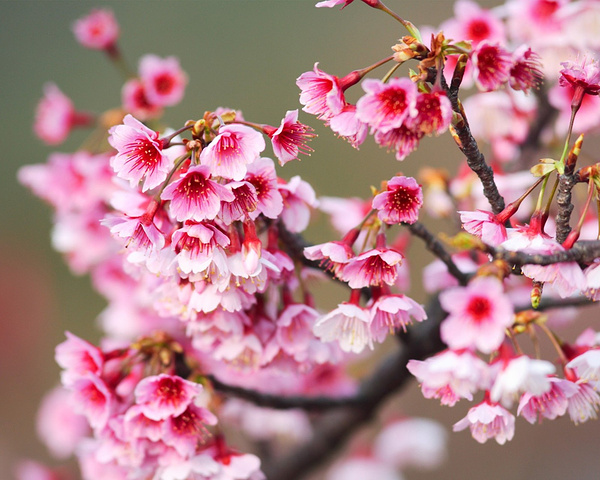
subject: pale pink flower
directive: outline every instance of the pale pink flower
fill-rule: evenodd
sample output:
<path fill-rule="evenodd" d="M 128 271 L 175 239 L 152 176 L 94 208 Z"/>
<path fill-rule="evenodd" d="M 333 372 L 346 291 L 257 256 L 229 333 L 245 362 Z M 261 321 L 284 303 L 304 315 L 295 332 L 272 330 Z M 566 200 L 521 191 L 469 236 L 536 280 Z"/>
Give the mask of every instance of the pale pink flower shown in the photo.
<path fill-rule="evenodd" d="M 115 46 L 119 33 L 119 27 L 112 11 L 105 9 L 93 9 L 90 14 L 77 20 L 73 26 L 73 31 L 78 42 L 85 47 L 98 50 L 110 50 Z"/>
<path fill-rule="evenodd" d="M 546 418 L 552 420 L 566 413 L 568 405 L 568 399 L 578 391 L 576 384 L 567 380 L 554 377 L 549 377 L 551 389 L 545 393 L 536 396 L 529 392 L 525 392 L 522 396 L 519 403 L 517 414 L 526 419 L 529 423 L 534 424 L 538 419 L 541 423 L 542 418 Z"/>
<path fill-rule="evenodd" d="M 451 348 L 476 348 L 485 353 L 491 353 L 501 345 L 505 336 L 505 329 L 512 325 L 514 314 L 512 303 L 505 294 L 502 283 L 494 277 L 476 277 L 465 287 L 458 287 L 447 290 L 440 294 L 440 304 L 450 314 L 441 324 L 441 338 Z"/>
<path fill-rule="evenodd" d="M 568 405 L 567 410 L 572 421 L 576 424 L 583 423 L 590 419 L 597 419 L 597 413 L 600 407 L 600 396 L 593 386 L 584 381 L 579 380 L 571 383 L 577 387 L 577 392 L 568 397 Z"/>
<path fill-rule="evenodd" d="M 221 202 L 221 210 L 219 217 L 227 226 L 235 221 L 244 220 L 249 214 L 257 209 L 258 204 L 258 200 L 255 187 L 249 181 L 242 181 L 236 182 L 234 181 L 227 184 L 227 186 L 232 192 L 235 198 L 233 201 Z"/>
<path fill-rule="evenodd" d="M 574 370 L 580 380 L 588 382 L 597 387 L 600 387 L 600 349 L 590 349 L 572 359 L 565 367 Z"/>
<path fill-rule="evenodd" d="M 297 233 L 301 232 L 307 227 L 310 220 L 311 209 L 317 207 L 318 203 L 315 192 L 311 185 L 300 178 L 300 176 L 294 176 L 286 183 L 280 183 L 278 187 L 283 201 L 284 207 L 281 213 L 281 218 L 289 232 Z"/>
<path fill-rule="evenodd" d="M 406 331 L 406 326 L 410 324 L 414 321 L 420 322 L 426 319 L 427 315 L 422 306 L 406 295 L 400 294 L 395 295 L 382 295 L 370 306 L 372 319 L 371 322 L 371 330 L 374 340 L 380 343 L 384 341 L 388 334 L 392 334 L 401 329 Z"/>
<path fill-rule="evenodd" d="M 506 4 L 508 15 L 507 23 L 511 35 L 515 38 L 533 45 L 541 45 L 548 42 L 551 38 L 553 40 L 564 31 L 564 6 L 568 4 L 570 0 L 509 0 Z"/>
<path fill-rule="evenodd" d="M 142 413 L 142 406 L 136 404 L 129 407 L 125 413 L 123 420 L 123 431 L 126 437 L 130 439 L 136 439 L 145 438 L 153 442 L 157 442 L 160 441 L 163 433 L 163 420 L 154 420 L 149 418 Z"/>
<path fill-rule="evenodd" d="M 142 192 L 151 189 L 161 184 L 166 178 L 172 167 L 172 163 L 168 157 L 163 151 L 164 144 L 158 133 L 148 128 L 129 114 L 124 117 L 122 125 L 113 126 L 109 130 L 109 143 L 117 150 L 117 154 L 111 158 L 111 165 L 118 177 L 129 180 L 131 186 L 135 187 L 143 178 Z"/>
<path fill-rule="evenodd" d="M 450 125 L 453 115 L 452 106 L 450 101 L 444 92 L 435 90 L 430 92 L 419 92 L 416 101 L 416 106 L 417 114 L 415 118 L 409 120 L 413 125 L 414 129 L 428 135 L 434 134 L 438 135 L 446 131 Z"/>
<path fill-rule="evenodd" d="M 483 41 L 474 49 L 471 55 L 471 59 L 474 67 L 474 73 L 475 82 L 479 89 L 486 92 L 496 90 L 508 81 L 510 78 L 512 63 L 511 54 L 504 48 L 497 44 L 493 44 L 487 41 Z"/>
<path fill-rule="evenodd" d="M 288 354 L 298 359 L 306 356 L 310 344 L 314 339 L 312 328 L 319 315 L 317 311 L 307 305 L 301 304 L 289 304 L 285 308 L 279 315 L 276 322 L 277 323 L 276 338 L 279 346 Z"/>
<path fill-rule="evenodd" d="M 368 131 L 368 125 L 365 123 L 359 120 L 356 114 L 356 105 L 346 104 L 340 113 L 333 116 L 328 120 L 331 130 L 343 138 L 350 142 L 353 147 L 357 149 L 365 141 Z"/>
<path fill-rule="evenodd" d="M 366 251 L 359 255 L 348 260 L 341 270 L 340 278 L 348 283 L 351 288 L 356 289 L 375 285 L 380 286 L 383 284 L 393 285 L 398 277 L 398 269 L 404 257 L 400 252 L 379 245 L 377 248 Z"/>
<path fill-rule="evenodd" d="M 249 216 L 253 221 L 261 214 L 269 218 L 274 219 L 280 215 L 283 209 L 283 199 L 278 187 L 278 181 L 273 160 L 266 158 L 259 158 L 248 166 L 245 180 L 253 185 L 255 189 L 257 198 L 257 208 L 253 212 L 249 212 Z"/>
<path fill-rule="evenodd" d="M 479 390 L 488 388 L 490 383 L 490 373 L 488 364 L 469 351 L 458 351 L 446 350 L 423 361 L 415 360 L 410 360 L 407 365 L 408 371 L 417 378 L 421 385 L 422 393 L 425 398 L 435 398 L 440 399 L 442 405 L 454 406 L 462 398 L 473 400 L 473 394 Z"/>
<path fill-rule="evenodd" d="M 137 78 L 132 78 L 123 85 L 121 92 L 121 100 L 124 110 L 130 113 L 134 116 L 143 119 L 143 120 L 159 116 L 162 112 L 162 108 L 161 106 L 150 103 L 146 95 L 144 84 Z"/>
<path fill-rule="evenodd" d="M 71 476 L 66 470 L 58 469 L 52 469 L 41 463 L 31 460 L 20 460 L 14 468 L 14 473 L 16 480 L 71 480 Z"/>
<path fill-rule="evenodd" d="M 458 211 L 464 230 L 478 237 L 487 244 L 493 246 L 497 246 L 507 240 L 507 233 L 506 228 L 502 222 L 498 220 L 497 216 L 493 213 L 481 210 L 474 211 Z"/>
<path fill-rule="evenodd" d="M 209 145 L 201 151 L 200 158 L 201 164 L 209 167 L 213 176 L 221 176 L 238 181 L 243 179 L 247 171 L 247 165 L 258 159 L 260 154 L 265 149 L 265 142 L 263 136 L 258 132 L 252 128 L 244 125 L 237 124 L 223 125 L 219 130 L 219 133 Z"/>
<path fill-rule="evenodd" d="M 92 121 L 92 117 L 88 114 L 82 113 L 76 111 L 71 100 L 53 83 L 49 83 L 44 86 L 44 95 L 36 107 L 35 118 L 33 129 L 36 135 L 47 144 L 52 145 L 56 145 L 63 142 L 69 135 L 73 127 L 89 125 Z"/>
<path fill-rule="evenodd" d="M 400 469 L 411 468 L 431 470 L 440 467 L 447 458 L 447 439 L 448 435 L 446 429 L 436 421 L 426 418 L 413 417 L 393 422 L 384 426 L 374 441 L 373 448 L 374 457 L 390 465 Z"/>
<path fill-rule="evenodd" d="M 527 92 L 531 89 L 539 88 L 543 78 L 541 60 L 538 54 L 534 52 L 527 45 L 521 45 L 513 54 L 513 64 L 510 70 L 509 84 L 512 89 Z"/>
<path fill-rule="evenodd" d="M 386 191 L 379 194 L 374 197 L 372 203 L 373 208 L 378 210 L 378 218 L 385 223 L 392 225 L 402 223 L 407 223 L 411 224 L 416 222 L 418 218 L 418 213 L 423 204 L 423 195 L 421 187 L 413 177 L 395 176 L 387 182 Z"/>
<path fill-rule="evenodd" d="M 191 167 L 175 181 L 167 186 L 161 194 L 162 200 L 170 200 L 170 214 L 179 221 L 190 220 L 199 222 L 205 220 L 212 220 L 217 216 L 221 208 L 221 201 L 233 201 L 235 197 L 231 190 L 211 179 L 209 166 L 197 165 Z"/>
<path fill-rule="evenodd" d="M 300 103 L 304 106 L 303 111 L 317 116 L 326 120 L 341 112 L 345 104 L 344 91 L 349 87 L 359 81 L 361 77 L 351 74 L 341 79 L 320 70 L 316 62 L 312 72 L 305 72 L 295 81 L 301 91 L 300 96 Z"/>
<path fill-rule="evenodd" d="M 401 474 L 393 467 L 388 464 L 377 459 L 366 457 L 359 457 L 355 458 L 345 459 L 336 464 L 326 473 L 325 480 L 361 480 L 365 479 L 390 480 L 403 480 Z"/>
<path fill-rule="evenodd" d="M 178 58 L 170 57 L 163 59 L 155 55 L 147 54 L 140 59 L 139 70 L 140 79 L 144 87 L 146 97 L 150 103 L 161 107 L 166 106 L 172 106 L 178 103 L 182 100 L 187 82 L 187 76 L 180 66 Z"/>
<path fill-rule="evenodd" d="M 423 284 L 426 292 L 431 293 L 443 290 L 450 287 L 454 287 L 459 285 L 458 280 L 452 275 L 449 272 L 446 264 L 437 258 L 423 269 Z M 465 273 L 472 273 L 477 270 L 478 264 L 471 258 L 464 254 L 456 254 L 452 255 L 452 259 L 459 270 Z"/>
<path fill-rule="evenodd" d="M 451 38 L 456 41 L 469 40 L 476 46 L 483 41 L 502 42 L 505 40 L 505 34 L 503 22 L 498 18 L 489 10 L 481 8 L 478 4 L 470 0 L 459 0 L 454 5 L 454 17 L 441 24 L 440 29 L 444 31 L 446 38 Z"/>
<path fill-rule="evenodd" d="M 55 458 L 66 459 L 74 453 L 79 442 L 82 438 L 88 435 L 90 431 L 88 422 L 86 418 L 74 412 L 71 392 L 61 387 L 56 387 L 44 396 L 38 411 L 36 421 L 36 430 L 40 438 Z"/>
<path fill-rule="evenodd" d="M 172 236 L 172 245 L 177 255 L 177 263 L 179 268 L 183 273 L 188 274 L 193 273 L 197 274 L 208 270 L 222 272 L 224 275 L 227 270 L 226 263 L 226 255 L 224 249 L 230 245 L 229 237 L 218 228 L 210 223 L 185 223 L 182 228 L 175 231 Z"/>
<path fill-rule="evenodd" d="M 55 359 L 59 366 L 64 369 L 61 375 L 61 379 L 64 386 L 69 387 L 78 379 L 90 375 L 99 375 L 103 369 L 104 363 L 104 356 L 101 350 L 97 347 L 67 331 L 65 334 L 68 339 L 56 346 L 55 353 Z"/>
<path fill-rule="evenodd" d="M 485 401 L 470 409 L 466 417 L 458 422 L 453 427 L 453 431 L 461 431 L 469 427 L 473 438 L 480 443 L 484 443 L 489 439 L 494 438 L 498 444 L 503 445 L 506 441 L 510 441 L 514 435 L 515 417 L 507 410 L 497 404 L 493 404 Z"/>
<path fill-rule="evenodd" d="M 300 153 L 309 155 L 313 149 L 307 146 L 306 142 L 310 140 L 315 136 L 312 128 L 302 123 L 298 122 L 298 110 L 287 111 L 285 116 L 278 128 L 267 125 L 263 125 L 263 131 L 270 137 L 275 155 L 282 166 L 289 161 L 297 159 Z"/>
<path fill-rule="evenodd" d="M 373 340 L 370 332 L 370 328 L 371 317 L 368 309 L 359 306 L 352 303 L 345 302 L 338 305 L 338 307 L 319 319 L 317 321 L 313 328 L 314 334 L 325 342 L 337 341 L 343 351 L 357 353 L 361 353 L 366 346 L 373 350 Z"/>
<path fill-rule="evenodd" d="M 424 135 L 424 133 L 406 125 L 401 126 L 385 132 L 378 130 L 375 132 L 374 139 L 376 143 L 390 151 L 394 150 L 396 153 L 396 159 L 400 161 L 404 160 L 409 154 L 417 148 L 420 140 Z"/>
<path fill-rule="evenodd" d="M 371 126 L 373 130 L 385 133 L 402 126 L 408 119 L 417 115 L 416 103 L 417 99 L 417 87 L 409 78 L 392 78 L 387 84 L 377 79 L 367 79 L 363 81 L 362 86 L 366 94 L 359 99 L 356 106 L 356 115 L 359 120 Z"/>
<path fill-rule="evenodd" d="M 326 197 L 319 197 L 319 209 L 329 215 L 332 226 L 342 235 L 344 235 L 353 228 L 360 224 L 363 219 L 370 211 L 372 207 L 372 200 L 366 200 L 356 197 L 345 198 L 333 197 Z"/>
<path fill-rule="evenodd" d="M 191 404 L 195 397 L 199 395 L 202 389 L 201 385 L 185 380 L 181 377 L 163 374 L 147 377 L 140 381 L 135 390 L 136 403 L 141 406 L 141 412 L 148 418 L 152 420 L 162 420 L 172 416 L 178 416 L 185 411 L 187 407 Z"/>
<path fill-rule="evenodd" d="M 555 372 L 555 367 L 549 361 L 533 359 L 525 355 L 520 356 L 506 361 L 501 360 L 493 366 L 500 366 L 490 392 L 490 399 L 494 402 L 498 402 L 508 408 L 512 407 L 513 401 L 516 400 L 521 393 L 528 393 L 534 396 L 539 396 L 549 391 L 551 387 L 550 378 L 549 376 Z"/>
<path fill-rule="evenodd" d="M 350 258 L 354 257 L 354 253 L 349 243 L 344 241 L 333 241 L 304 248 L 304 255 L 307 259 L 320 262 L 320 266 L 327 270 L 329 270 L 338 275 Z"/>

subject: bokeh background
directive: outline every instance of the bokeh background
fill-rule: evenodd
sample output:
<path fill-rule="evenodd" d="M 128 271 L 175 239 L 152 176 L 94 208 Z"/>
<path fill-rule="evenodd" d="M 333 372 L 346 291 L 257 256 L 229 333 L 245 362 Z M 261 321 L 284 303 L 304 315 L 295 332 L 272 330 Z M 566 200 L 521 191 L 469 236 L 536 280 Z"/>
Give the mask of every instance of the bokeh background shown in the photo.
<path fill-rule="evenodd" d="M 70 25 L 93 7 L 112 7 L 121 26 L 120 48 L 134 69 L 141 54 L 176 55 L 190 79 L 183 103 L 167 111 L 165 120 L 174 126 L 220 105 L 241 109 L 247 120 L 277 125 L 287 110 L 299 107 L 295 79 L 318 60 L 325 71 L 339 75 L 368 65 L 390 54 L 390 47 L 405 33 L 392 19 L 357 2 L 343 10 L 314 8 L 315 0 L 128 1 L 116 2 L 3 0 L 0 4 L 0 141 L 0 479 L 12 478 L 13 463 L 24 457 L 52 461 L 35 436 L 36 409 L 41 396 L 58 382 L 58 369 L 53 360 L 55 345 L 63 340 L 65 329 L 95 342 L 99 336 L 94 320 L 105 304 L 91 289 L 88 277 L 74 277 L 50 245 L 51 211 L 15 181 L 19 166 L 44 162 L 52 149 L 43 145 L 32 133 L 33 113 L 45 82 L 52 81 L 83 110 L 99 112 L 119 104 L 122 79 L 100 52 L 85 50 L 74 41 Z M 597 479 L 600 471 L 600 423 L 590 422 L 576 427 L 567 419 L 531 426 L 519 418 L 514 441 L 502 447 L 492 441 L 480 446 L 465 432 L 449 435 L 449 459 L 443 468 L 431 473 L 407 472 L 407 479 L 452 479 L 475 478 L 498 479 Z M 319 195 L 368 197 L 370 187 L 400 171 L 414 176 L 422 165 L 444 166 L 453 172 L 461 157 L 448 137 L 425 139 L 420 149 L 401 164 L 367 140 L 359 152 L 337 139 L 315 119 L 305 114 L 300 119 L 314 127 L 320 136 L 311 143 L 316 153 L 279 171 L 285 179 L 298 174 L 311 183 Z M 386 410 L 436 418 L 448 429 L 467 413 L 466 403 L 449 409 L 422 397 L 415 383 L 386 404 Z M 417 25 L 436 25 L 452 15 L 452 0 L 388 1 L 389 6 Z M 76 132 L 56 151 L 73 152 L 85 138 L 84 132 Z M 432 260 L 417 244 L 411 252 L 413 265 Z M 329 230 L 314 227 L 307 236 L 316 243 L 328 239 Z M 412 295 L 420 301 L 425 299 L 415 280 Z M 586 310 L 585 315 L 598 321 L 598 308 Z M 495 2 L 480 2 L 490 7 Z"/>

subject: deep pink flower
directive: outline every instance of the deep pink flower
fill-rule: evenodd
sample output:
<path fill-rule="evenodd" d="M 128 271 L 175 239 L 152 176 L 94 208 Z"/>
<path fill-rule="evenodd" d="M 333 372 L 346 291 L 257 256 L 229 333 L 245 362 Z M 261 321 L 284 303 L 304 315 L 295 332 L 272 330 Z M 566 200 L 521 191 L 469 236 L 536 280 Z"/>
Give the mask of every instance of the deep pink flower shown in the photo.
<path fill-rule="evenodd" d="M 600 349 L 596 348 L 588 350 L 573 358 L 565 367 L 574 370 L 580 380 L 588 382 L 597 387 L 600 387 Z"/>
<path fill-rule="evenodd" d="M 600 66 L 597 60 L 584 57 L 578 62 L 564 62 L 560 64 L 565 68 L 560 70 L 559 85 L 564 86 L 570 85 L 576 89 L 581 89 L 585 94 L 592 95 L 600 95 Z"/>
<path fill-rule="evenodd" d="M 298 122 L 298 110 L 291 111 L 287 111 L 285 116 L 278 128 L 267 125 L 262 126 L 265 133 L 270 137 L 275 155 L 282 166 L 286 163 L 297 158 L 300 153 L 308 155 L 314 150 L 307 146 L 306 142 L 310 140 L 315 136 L 312 128 L 302 123 Z"/>
<path fill-rule="evenodd" d="M 69 388 L 73 393 L 73 402 L 75 411 L 84 415 L 87 419 L 91 427 L 97 430 L 104 428 L 113 412 L 113 408 L 116 403 L 116 399 L 114 394 L 100 377 L 90 374 L 76 380 Z"/>
<path fill-rule="evenodd" d="M 538 54 L 534 52 L 528 46 L 524 45 L 516 50 L 513 54 L 513 64 L 510 70 L 509 86 L 515 90 L 521 90 L 527 93 L 531 88 L 539 88 L 543 78 L 541 60 Z"/>
<path fill-rule="evenodd" d="M 90 14 L 77 20 L 73 26 L 73 31 L 78 42 L 85 47 L 92 49 L 103 50 L 110 50 L 115 46 L 119 33 L 119 27 L 112 11 L 105 9 L 93 9 Z"/>
<path fill-rule="evenodd" d="M 145 95 L 150 103 L 161 107 L 166 106 L 172 106 L 178 103 L 182 100 L 187 82 L 187 76 L 180 66 L 178 59 L 174 57 L 169 57 L 162 59 L 155 55 L 150 54 L 141 58 L 139 66 L 140 79 L 144 87 Z"/>
<path fill-rule="evenodd" d="M 351 86 L 360 80 L 360 76 L 356 75 L 352 73 L 341 79 L 320 70 L 316 62 L 312 72 L 306 72 L 299 76 L 295 84 L 301 89 L 300 99 L 300 103 L 304 105 L 303 111 L 316 115 L 320 118 L 326 120 L 341 112 L 345 104 L 344 91 Z"/>
<path fill-rule="evenodd" d="M 413 119 L 408 120 L 412 123 L 414 129 L 428 135 L 434 134 L 439 135 L 447 130 L 451 122 L 453 113 L 451 103 L 445 93 L 441 91 L 436 90 L 426 93 L 421 92 L 417 94 L 416 104 L 417 116 Z"/>
<path fill-rule="evenodd" d="M 228 188 L 210 179 L 210 170 L 208 166 L 198 165 L 191 167 L 177 180 L 166 187 L 160 196 L 164 200 L 170 200 L 170 214 L 179 221 L 192 220 L 197 222 L 214 219 L 220 211 L 222 201 L 233 201 L 236 197 Z"/>
<path fill-rule="evenodd" d="M 451 38 L 457 41 L 470 40 L 475 47 L 483 41 L 487 40 L 493 42 L 503 42 L 505 38 L 504 26 L 501 20 L 498 18 L 489 10 L 481 8 L 477 3 L 469 0 L 458 0 L 454 6 L 454 11 L 455 17 L 441 24 L 440 29 L 444 31 L 446 38 Z"/>
<path fill-rule="evenodd" d="M 200 393 L 202 389 L 201 385 L 185 380 L 181 377 L 163 374 L 147 377 L 140 381 L 135 390 L 135 396 L 136 402 L 140 407 L 141 412 L 148 418 L 152 420 L 163 420 L 172 416 L 178 416 L 183 413 L 186 409 Z"/>
<path fill-rule="evenodd" d="M 162 112 L 162 108 L 161 106 L 150 103 L 147 97 L 144 85 L 137 77 L 129 80 L 123 85 L 121 93 L 121 99 L 124 110 L 136 117 L 144 120 L 159 116 Z"/>
<path fill-rule="evenodd" d="M 413 320 L 419 322 L 426 319 L 427 315 L 422 306 L 406 295 L 400 294 L 396 295 L 382 295 L 370 306 L 371 316 L 371 330 L 374 340 L 380 343 L 384 341 L 388 334 L 392 334 L 401 329 L 406 331 L 406 326 L 412 323 Z"/>
<path fill-rule="evenodd" d="M 54 83 L 49 83 L 44 86 L 44 95 L 37 106 L 35 114 L 35 119 L 33 128 L 35 133 L 41 140 L 50 145 L 55 145 L 61 143 L 67 138 L 73 127 L 89 125 L 92 121 L 92 117 L 90 115 L 76 111 L 71 100 L 65 95 L 60 90 Z"/>
<path fill-rule="evenodd" d="M 343 351 L 357 353 L 361 353 L 366 346 L 373 350 L 373 340 L 369 327 L 371 320 L 369 310 L 361 307 L 353 303 L 344 302 L 326 315 L 318 319 L 312 330 L 315 335 L 325 342 L 337 341 Z"/>
<path fill-rule="evenodd" d="M 423 195 L 421 187 L 413 177 L 395 176 L 387 182 L 387 189 L 373 198 L 372 204 L 373 208 L 378 210 L 378 216 L 381 221 L 391 225 L 402 223 L 407 223 L 411 224 L 417 222 L 419 210 L 423 204 Z"/>
<path fill-rule="evenodd" d="M 539 418 L 540 423 L 543 418 L 554 419 L 565 414 L 568 406 L 568 398 L 575 394 L 578 390 L 576 384 L 567 380 L 549 376 L 550 390 L 540 395 L 535 395 L 530 392 L 524 393 L 520 400 L 517 413 L 533 425 Z"/>
<path fill-rule="evenodd" d="M 192 456 L 196 451 L 198 444 L 203 443 L 209 434 L 206 425 L 215 425 L 218 419 L 207 409 L 190 403 L 185 410 L 180 414 L 176 416 L 169 416 L 163 425 L 163 435 L 162 439 L 165 444 L 173 447 L 180 456 L 187 457 Z"/>
<path fill-rule="evenodd" d="M 484 443 L 489 439 L 494 438 L 499 444 L 503 445 L 506 441 L 510 441 L 514 435 L 515 417 L 507 410 L 497 404 L 492 404 L 487 401 L 485 401 L 470 409 L 466 417 L 456 423 L 453 427 L 453 431 L 460 431 L 469 427 L 473 438 L 480 443 Z"/>
<path fill-rule="evenodd" d="M 410 360 L 407 365 L 408 371 L 418 379 L 424 398 L 440 398 L 442 405 L 454 406 L 462 397 L 472 401 L 474 392 L 483 389 L 487 389 L 490 384 L 490 372 L 488 364 L 469 351 L 458 351 L 446 350 L 423 361 L 415 360 Z"/>
<path fill-rule="evenodd" d="M 496 44 L 492 44 L 487 41 L 483 41 L 473 51 L 471 57 L 474 68 L 474 76 L 476 84 L 481 91 L 491 91 L 496 90 L 510 79 L 511 67 L 513 66 L 511 55 L 506 49 Z"/>
<path fill-rule="evenodd" d="M 304 248 L 304 255 L 307 259 L 320 262 L 320 266 L 338 275 L 341 270 L 350 258 L 354 257 L 354 253 L 349 243 L 344 241 L 333 241 Z"/>
<path fill-rule="evenodd" d="M 376 131 L 374 137 L 376 143 L 383 147 L 386 147 L 388 151 L 395 150 L 396 154 L 396 159 L 400 161 L 404 160 L 409 154 L 417 148 L 420 140 L 424 135 L 424 133 L 406 125 L 403 125 L 386 132 Z"/>
<path fill-rule="evenodd" d="M 124 117 L 122 125 L 117 125 L 110 128 L 108 141 L 118 152 L 111 160 L 111 164 L 118 177 L 128 180 L 133 188 L 143 179 L 142 192 L 151 189 L 161 184 L 166 178 L 172 166 L 172 162 L 163 151 L 163 142 L 159 137 L 158 133 L 148 128 L 129 114 Z"/>
<path fill-rule="evenodd" d="M 258 201 L 255 187 L 249 181 L 242 181 L 240 182 L 231 182 L 226 186 L 230 188 L 235 197 L 233 201 L 221 203 L 221 210 L 219 217 L 224 223 L 228 225 L 235 221 L 242 220 L 246 218 L 249 214 L 257 209 Z"/>
<path fill-rule="evenodd" d="M 346 104 L 340 113 L 333 116 L 328 120 L 331 130 L 343 138 L 349 141 L 352 146 L 357 149 L 365 141 L 368 131 L 368 127 L 366 123 L 360 121 L 356 114 L 356 105 Z"/>
<path fill-rule="evenodd" d="M 392 78 L 387 84 L 377 79 L 367 79 L 363 81 L 362 86 L 366 94 L 359 99 L 356 106 L 356 114 L 358 119 L 372 127 L 376 131 L 384 133 L 400 127 L 409 118 L 416 117 L 418 112 L 416 108 L 417 87 L 409 78 Z"/>
<path fill-rule="evenodd" d="M 228 247 L 230 243 L 229 237 L 218 228 L 211 224 L 207 223 L 186 223 L 182 228 L 174 232 L 172 238 L 172 245 L 177 255 L 177 260 L 179 268 L 185 274 L 202 272 L 208 269 L 222 272 L 226 272 L 226 257 L 224 249 Z"/>
<path fill-rule="evenodd" d="M 459 211 L 461 221 L 465 230 L 470 233 L 480 238 L 484 242 L 492 246 L 497 246 L 507 240 L 507 233 L 506 228 L 493 213 L 481 210 L 474 211 Z"/>
<path fill-rule="evenodd" d="M 244 125 L 237 124 L 223 125 L 219 130 L 219 134 L 215 138 L 200 154 L 201 165 L 208 165 L 213 176 L 221 176 L 238 181 L 243 179 L 247 171 L 247 165 L 258 159 L 260 154 L 265 149 L 265 142 L 263 136 L 258 132 L 252 128 Z"/>
<path fill-rule="evenodd" d="M 249 213 L 250 218 L 254 220 L 261 214 L 269 218 L 274 219 L 278 217 L 281 213 L 283 208 L 283 200 L 278 188 L 278 182 L 274 162 L 268 158 L 259 158 L 248 166 L 247 173 L 245 179 L 253 185 L 255 189 L 258 202 L 256 210 Z"/>
<path fill-rule="evenodd" d="M 441 324 L 441 338 L 451 348 L 476 348 L 485 353 L 491 353 L 501 345 L 505 336 L 505 329 L 512 325 L 514 318 L 514 310 L 511 302 L 505 294 L 502 283 L 494 277 L 476 277 L 465 287 L 458 287 L 447 290 L 440 294 L 440 304 L 450 314 Z"/>
<path fill-rule="evenodd" d="M 64 369 L 61 375 L 61 379 L 64 386 L 70 387 L 76 379 L 90 375 L 99 375 L 104 365 L 104 356 L 101 350 L 97 347 L 67 331 L 65 334 L 68 339 L 56 346 L 55 353 L 55 359 L 59 366 Z"/>

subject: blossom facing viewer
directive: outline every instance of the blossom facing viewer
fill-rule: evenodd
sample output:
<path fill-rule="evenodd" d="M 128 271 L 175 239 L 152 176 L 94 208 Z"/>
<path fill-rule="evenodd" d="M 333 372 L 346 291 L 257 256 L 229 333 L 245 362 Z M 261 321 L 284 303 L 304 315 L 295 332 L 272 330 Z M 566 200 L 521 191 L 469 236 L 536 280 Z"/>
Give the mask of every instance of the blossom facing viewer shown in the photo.
<path fill-rule="evenodd" d="M 73 26 L 73 31 L 78 42 L 86 48 L 98 50 L 110 50 L 114 48 L 119 34 L 119 26 L 111 10 L 103 9 L 93 9 L 90 14 L 76 21 Z"/>
<path fill-rule="evenodd" d="M 375 196 L 372 203 L 373 208 L 378 210 L 378 216 L 380 220 L 390 225 L 402 223 L 414 224 L 418 218 L 418 213 L 423 204 L 423 195 L 421 187 L 413 177 L 396 176 L 387 182 L 387 186 L 385 191 Z"/>
<path fill-rule="evenodd" d="M 488 401 L 485 401 L 470 409 L 466 417 L 456 423 L 453 427 L 453 431 L 457 432 L 469 428 L 474 439 L 478 442 L 483 444 L 489 439 L 495 439 L 498 444 L 502 445 L 514 437 L 515 417 L 508 410 L 497 404 L 493 404 Z"/>

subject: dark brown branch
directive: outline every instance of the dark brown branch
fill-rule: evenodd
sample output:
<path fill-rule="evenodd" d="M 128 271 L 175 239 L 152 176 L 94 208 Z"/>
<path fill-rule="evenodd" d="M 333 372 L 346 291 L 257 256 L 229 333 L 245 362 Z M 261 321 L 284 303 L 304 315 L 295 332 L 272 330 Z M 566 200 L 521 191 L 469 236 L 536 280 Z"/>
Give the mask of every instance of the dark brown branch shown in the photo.
<path fill-rule="evenodd" d="M 540 254 L 529 254 L 519 251 L 508 251 L 501 248 L 497 248 L 489 246 L 486 247 L 486 251 L 492 255 L 495 259 L 503 260 L 512 265 L 520 266 L 529 264 L 538 265 L 548 265 L 565 262 L 590 263 L 600 256 L 600 240 L 594 241 L 578 241 L 571 249 L 551 254 L 544 255 Z"/>
<path fill-rule="evenodd" d="M 558 213 L 556 217 L 556 240 L 562 244 L 566 239 L 571 229 L 569 222 L 574 207 L 571 201 L 571 192 L 576 183 L 576 180 L 573 174 L 565 171 L 565 174 L 559 176 L 559 181 L 556 199 L 558 207 Z"/>
<path fill-rule="evenodd" d="M 383 401 L 406 384 L 412 377 L 406 366 L 410 359 L 423 359 L 440 351 L 445 347 L 439 336 L 439 326 L 445 315 L 436 298 L 427 306 L 428 319 L 410 329 L 408 334 L 410 339 L 384 361 L 371 376 L 361 386 L 359 394 L 365 399 L 358 406 L 337 409 L 320 420 L 311 439 L 285 456 L 264 465 L 263 470 L 269 480 L 292 480 L 299 479 L 328 459 L 349 438 L 350 434 L 372 418 Z"/>
<path fill-rule="evenodd" d="M 456 278 L 461 285 L 466 285 L 468 281 L 469 276 L 460 270 L 453 261 L 451 256 L 444 247 L 423 224 L 419 222 L 415 222 L 414 224 L 407 225 L 412 234 L 420 238 L 424 241 L 427 248 L 430 251 L 445 264 L 450 274 Z"/>

